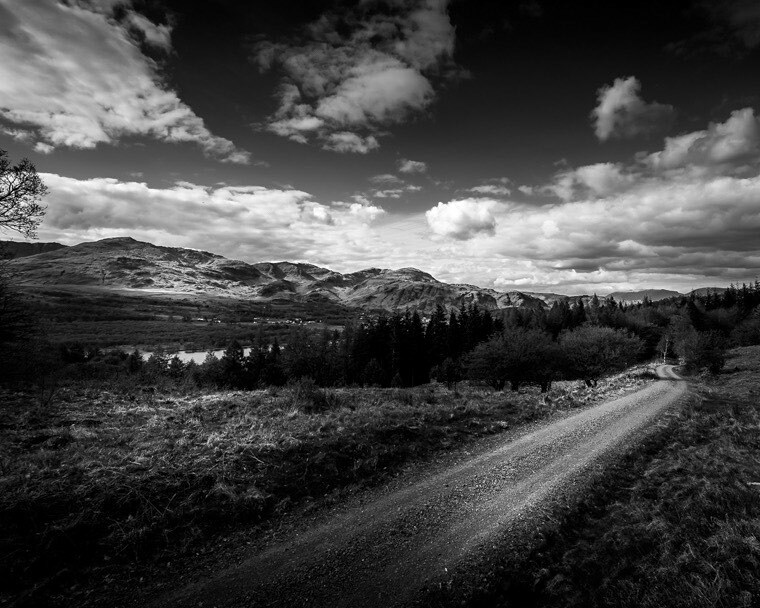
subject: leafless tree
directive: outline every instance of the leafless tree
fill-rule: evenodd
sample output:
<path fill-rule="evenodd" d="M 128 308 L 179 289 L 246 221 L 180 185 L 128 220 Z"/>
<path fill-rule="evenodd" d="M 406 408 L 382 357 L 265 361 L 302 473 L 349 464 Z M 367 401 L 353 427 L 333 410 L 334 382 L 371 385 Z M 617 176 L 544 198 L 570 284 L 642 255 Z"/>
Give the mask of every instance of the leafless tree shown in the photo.
<path fill-rule="evenodd" d="M 41 205 L 41 201 L 47 192 L 47 188 L 38 175 L 35 167 L 32 162 L 25 158 L 16 165 L 12 165 L 5 150 L 0 150 L 0 228 L 17 232 L 32 239 L 36 236 L 36 231 L 45 213 L 45 207 Z"/>

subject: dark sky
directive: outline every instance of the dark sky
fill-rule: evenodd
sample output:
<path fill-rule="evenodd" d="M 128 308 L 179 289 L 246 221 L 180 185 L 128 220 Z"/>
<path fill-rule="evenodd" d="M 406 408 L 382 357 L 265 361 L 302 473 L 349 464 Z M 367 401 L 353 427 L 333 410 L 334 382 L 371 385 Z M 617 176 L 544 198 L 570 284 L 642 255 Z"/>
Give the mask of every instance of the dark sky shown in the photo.
<path fill-rule="evenodd" d="M 369 266 L 417 266 L 444 280 L 507 288 L 574 293 L 644 287 L 689 288 L 755 278 L 760 259 L 760 125 L 757 118 L 760 77 L 760 4 L 753 0 L 664 2 L 427 0 L 243 2 L 238 1 L 0 0 L 0 146 L 14 158 L 31 157 L 51 188 L 41 238 L 69 243 L 125 234 L 158 243 L 206 249 L 245 260 L 293 259 L 350 271 Z"/>

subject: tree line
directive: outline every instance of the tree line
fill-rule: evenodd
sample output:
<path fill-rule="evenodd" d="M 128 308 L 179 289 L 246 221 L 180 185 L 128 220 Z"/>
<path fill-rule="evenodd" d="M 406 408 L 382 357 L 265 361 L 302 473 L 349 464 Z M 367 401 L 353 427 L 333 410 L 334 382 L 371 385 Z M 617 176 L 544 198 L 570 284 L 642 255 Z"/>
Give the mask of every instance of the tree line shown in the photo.
<path fill-rule="evenodd" d="M 561 299 L 548 308 L 512 308 L 501 311 L 489 311 L 472 304 L 459 311 L 447 312 L 441 305 L 425 320 L 417 312 L 377 316 L 337 331 L 316 332 L 294 327 L 283 346 L 259 337 L 246 356 L 240 343 L 232 342 L 220 359 L 210 356 L 202 364 L 184 363 L 168 355 L 158 355 L 135 365 L 152 378 L 167 376 L 194 386 L 244 389 L 285 384 L 306 378 L 320 386 L 412 386 L 436 380 L 451 386 L 462 380 L 484 383 L 498 389 L 535 385 L 546 391 L 556 379 L 580 380 L 592 387 L 606 374 L 620 371 L 637 362 L 655 359 L 682 363 L 690 372 L 703 369 L 716 373 L 724 366 L 726 349 L 732 345 L 760 344 L 760 284 L 733 286 L 721 294 L 711 293 L 652 302 L 645 298 L 641 303 L 623 304 L 611 298 Z"/>
<path fill-rule="evenodd" d="M 29 377 L 44 378 L 61 370 L 84 379 L 125 374 L 149 381 L 171 381 L 202 387 L 250 388 L 283 384 L 305 378 L 321 386 L 414 386 L 435 379 L 452 385 L 464 378 L 516 390 L 523 384 L 537 384 L 545 391 L 556 379 L 579 379 L 593 386 L 602 376 L 639 360 L 677 358 L 690 370 L 706 369 L 714 373 L 723 367 L 727 346 L 760 344 L 760 283 L 733 285 L 720 292 L 710 291 L 653 302 L 646 299 L 633 305 L 594 295 L 586 304 L 582 298 L 556 300 L 550 308 L 515 307 L 500 311 L 481 310 L 476 303 L 449 313 L 439 304 L 429 319 L 423 320 L 417 312 L 379 316 L 348 326 L 341 332 L 311 332 L 299 327 L 290 332 L 284 349 L 275 339 L 271 344 L 260 333 L 247 356 L 239 342 L 231 342 L 220 360 L 210 356 L 200 365 L 158 353 L 146 360 L 139 353 L 103 352 L 74 342 L 56 348 L 40 339 L 32 340 L 35 323 L 13 285 L 8 268 L 0 265 L 0 350 L 5 379 Z M 11 230 L 32 238 L 46 210 L 40 203 L 47 190 L 27 158 L 12 166 L 5 151 L 0 150 L 0 230 Z"/>

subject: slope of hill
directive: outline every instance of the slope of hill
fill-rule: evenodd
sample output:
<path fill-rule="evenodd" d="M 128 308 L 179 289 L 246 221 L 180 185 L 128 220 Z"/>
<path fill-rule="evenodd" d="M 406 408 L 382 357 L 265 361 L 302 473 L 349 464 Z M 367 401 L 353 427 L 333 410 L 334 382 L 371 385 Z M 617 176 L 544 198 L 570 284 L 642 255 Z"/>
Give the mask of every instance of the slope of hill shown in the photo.
<path fill-rule="evenodd" d="M 0 241 L 0 259 L 12 259 L 34 255 L 67 247 L 57 242 L 32 242 Z"/>
<path fill-rule="evenodd" d="M 694 289 L 686 295 L 705 296 L 709 294 L 718 294 L 722 295 L 726 290 L 726 288 L 718 287 L 704 287 L 702 288 Z"/>
<path fill-rule="evenodd" d="M 541 296 L 519 292 L 501 292 L 470 285 L 452 285 L 439 281 L 429 274 L 414 268 L 393 270 L 373 268 L 345 274 L 305 263 L 273 262 L 250 264 L 225 258 L 209 252 L 158 246 L 128 238 L 111 238 L 45 252 L 11 261 L 23 285 L 63 286 L 68 285 L 139 290 L 147 293 L 181 293 L 236 297 L 259 301 L 276 300 L 308 301 L 325 299 L 352 307 L 373 310 L 418 310 L 430 313 L 439 303 L 448 309 L 461 307 L 474 301 L 486 309 L 500 309 L 516 306 L 542 307 L 546 305 Z"/>
<path fill-rule="evenodd" d="M 251 264 L 226 258 L 209 252 L 180 248 L 158 246 L 128 238 L 105 239 L 69 247 L 53 243 L 17 243 L 15 258 L 10 262 L 17 271 L 21 283 L 26 285 L 63 286 L 68 285 L 136 290 L 146 293 L 198 294 L 243 298 L 258 301 L 284 300 L 306 302 L 330 301 L 350 307 L 372 310 L 417 310 L 430 313 L 439 303 L 449 310 L 473 303 L 490 310 L 518 307 L 546 308 L 561 300 L 589 302 L 590 296 L 566 296 L 554 293 L 506 292 L 464 284 L 447 284 L 416 268 L 387 269 L 371 268 L 345 274 L 310 264 L 281 261 Z M 652 301 L 682 295 L 675 291 L 650 289 L 632 292 L 616 292 L 609 295 L 621 302 L 640 302 L 646 296 Z M 723 291 L 718 288 L 704 288 L 698 291 Z M 42 251 L 31 255 L 36 246 Z"/>
<path fill-rule="evenodd" d="M 661 289 L 645 289 L 645 290 L 622 292 L 613 292 L 607 297 L 612 297 L 617 301 L 625 303 L 637 303 L 643 301 L 645 297 L 652 301 L 656 301 L 668 298 L 675 297 L 683 295 L 676 291 Z"/>

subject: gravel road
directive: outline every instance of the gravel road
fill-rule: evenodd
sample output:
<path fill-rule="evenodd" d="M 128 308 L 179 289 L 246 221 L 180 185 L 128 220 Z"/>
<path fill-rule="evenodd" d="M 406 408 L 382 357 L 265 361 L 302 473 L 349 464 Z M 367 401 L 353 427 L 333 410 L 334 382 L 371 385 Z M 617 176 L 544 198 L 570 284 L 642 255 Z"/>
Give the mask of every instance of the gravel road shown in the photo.
<path fill-rule="evenodd" d="M 267 547 L 238 565 L 211 574 L 157 600 L 154 606 L 279 607 L 388 607 L 408 604 L 423 587 L 446 579 L 448 572 L 490 550 L 507 550 L 518 539 L 534 535 L 553 509 L 564 508 L 573 502 L 590 478 L 603 472 L 605 462 L 636 441 L 657 416 L 684 396 L 687 386 L 668 365 L 657 367 L 659 380 L 641 390 L 505 438 L 482 452 L 412 481 L 336 515 L 315 527 L 273 539 Z"/>

